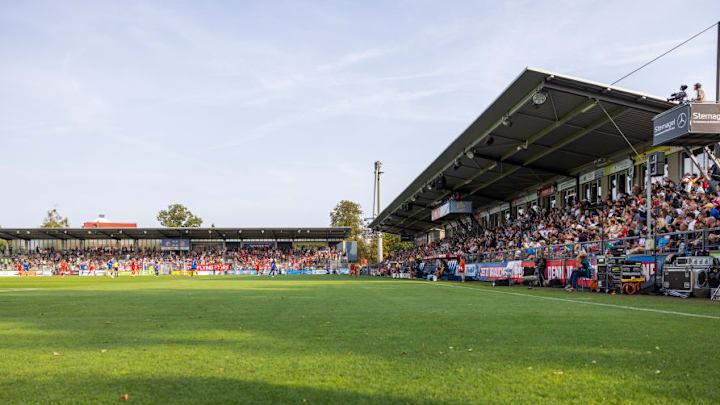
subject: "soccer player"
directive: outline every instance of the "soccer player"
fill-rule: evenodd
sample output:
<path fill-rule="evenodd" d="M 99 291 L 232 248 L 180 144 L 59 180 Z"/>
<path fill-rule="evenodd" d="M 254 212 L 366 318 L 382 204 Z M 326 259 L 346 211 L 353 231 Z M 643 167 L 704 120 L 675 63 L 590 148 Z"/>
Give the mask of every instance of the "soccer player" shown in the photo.
<path fill-rule="evenodd" d="M 117 277 L 119 276 L 119 262 L 118 260 L 114 260 L 113 265 L 114 272 L 114 276 Z"/>
<path fill-rule="evenodd" d="M 190 276 L 193 277 L 193 274 L 196 272 L 197 268 L 197 262 L 195 258 L 193 258 L 191 264 L 190 272 Z"/>
<path fill-rule="evenodd" d="M 108 274 L 111 277 L 113 277 L 113 263 L 114 261 L 112 257 L 108 260 L 107 264 Z"/>
<path fill-rule="evenodd" d="M 459 264 L 459 269 L 461 277 L 463 284 L 465 281 L 465 263 L 464 258 L 461 258 Z"/>
<path fill-rule="evenodd" d="M 154 272 L 156 277 L 159 276 L 159 263 L 156 261 L 154 265 Z"/>
<path fill-rule="evenodd" d="M 92 273 L 94 277 L 96 275 L 95 270 L 94 262 L 92 260 L 89 265 L 89 272 L 88 274 Z"/>
<path fill-rule="evenodd" d="M 273 278 L 275 277 L 276 271 L 276 263 L 274 259 L 271 263 L 271 269 L 270 273 Z"/>
<path fill-rule="evenodd" d="M 61 267 L 60 276 L 64 276 L 67 270 L 67 262 L 63 259 L 60 266 Z"/>
<path fill-rule="evenodd" d="M 135 259 L 132 259 L 131 264 L 131 276 L 135 278 L 137 266 Z"/>

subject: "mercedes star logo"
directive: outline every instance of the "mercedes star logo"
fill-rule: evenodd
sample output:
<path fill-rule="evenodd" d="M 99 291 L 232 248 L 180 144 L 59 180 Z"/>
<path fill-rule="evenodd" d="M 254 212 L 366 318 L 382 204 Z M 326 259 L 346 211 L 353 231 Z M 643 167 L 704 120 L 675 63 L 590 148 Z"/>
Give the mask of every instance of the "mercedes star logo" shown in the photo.
<path fill-rule="evenodd" d="M 684 113 L 679 114 L 677 120 L 677 124 L 678 128 L 683 128 L 686 126 L 687 122 L 687 117 L 686 113 L 682 112 Z"/>

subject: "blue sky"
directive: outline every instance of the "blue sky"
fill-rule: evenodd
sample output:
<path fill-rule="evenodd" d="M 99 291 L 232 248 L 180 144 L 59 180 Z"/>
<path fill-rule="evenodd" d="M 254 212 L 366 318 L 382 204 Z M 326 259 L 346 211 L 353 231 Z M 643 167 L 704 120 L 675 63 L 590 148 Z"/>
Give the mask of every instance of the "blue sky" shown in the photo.
<path fill-rule="evenodd" d="M 171 203 L 184 203 L 210 226 L 327 226 L 331 209 L 341 199 L 357 200 L 370 216 L 373 161 L 384 162 L 383 197 L 385 206 L 398 194 L 528 65 L 601 82 L 610 82 L 705 27 L 720 19 L 720 2 L 714 1 L 514 1 L 291 2 L 92 1 L 0 2 L 0 193 L 0 225 L 4 227 L 38 226 L 48 208 L 56 207 L 76 227 L 102 213 L 112 220 L 137 222 L 141 226 L 157 226 L 156 212 Z M 715 29 L 618 85 L 665 97 L 681 84 L 704 83 L 709 97 L 714 97 Z"/>

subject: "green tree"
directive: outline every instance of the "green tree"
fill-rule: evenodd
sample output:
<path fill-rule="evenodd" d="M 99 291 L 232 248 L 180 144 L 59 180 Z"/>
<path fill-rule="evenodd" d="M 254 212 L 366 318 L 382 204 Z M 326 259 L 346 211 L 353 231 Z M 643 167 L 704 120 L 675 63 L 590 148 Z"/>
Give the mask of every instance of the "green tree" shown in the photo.
<path fill-rule="evenodd" d="M 351 228 L 350 238 L 353 239 L 357 237 L 363 233 L 365 229 L 362 216 L 363 212 L 360 205 L 354 202 L 347 200 L 341 200 L 335 207 L 330 214 L 331 226 L 336 227 L 347 227 Z"/>
<path fill-rule="evenodd" d="M 157 216 L 157 219 L 162 226 L 167 227 L 200 227 L 204 223 L 202 219 L 192 214 L 188 209 L 188 208 L 181 204 L 173 204 L 168 206 L 168 210 L 160 210 Z"/>
<path fill-rule="evenodd" d="M 347 200 L 341 200 L 330 213 L 330 224 L 334 227 L 348 227 L 351 229 L 349 238 L 347 239 L 357 242 L 358 248 L 358 259 L 360 260 L 369 258 L 369 248 L 366 236 L 367 229 L 364 225 L 363 218 L 363 212 L 361 206 L 354 202 Z"/>
<path fill-rule="evenodd" d="M 383 260 L 387 258 L 390 254 L 394 254 L 410 248 L 413 246 L 413 242 L 402 242 L 399 234 L 383 233 Z M 370 244 L 371 248 L 371 256 L 372 260 L 377 260 L 377 238 L 375 235 L 371 240 Z"/>
<path fill-rule="evenodd" d="M 41 225 L 42 228 L 65 228 L 69 227 L 69 222 L 68 218 L 65 218 L 60 215 L 55 207 L 47 212 L 47 216 L 46 217 Z"/>

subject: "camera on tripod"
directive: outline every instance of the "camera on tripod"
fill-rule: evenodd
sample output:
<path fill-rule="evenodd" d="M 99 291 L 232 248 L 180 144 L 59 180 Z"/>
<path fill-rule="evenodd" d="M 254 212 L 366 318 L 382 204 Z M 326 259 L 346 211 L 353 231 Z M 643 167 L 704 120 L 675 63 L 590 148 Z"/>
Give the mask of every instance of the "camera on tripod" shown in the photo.
<path fill-rule="evenodd" d="M 668 100 L 666 101 L 673 102 L 677 102 L 681 104 L 687 103 L 687 94 L 685 90 L 689 87 L 688 86 L 684 84 L 680 86 L 680 91 L 678 92 L 672 93 L 670 97 L 666 99 Z"/>

